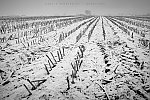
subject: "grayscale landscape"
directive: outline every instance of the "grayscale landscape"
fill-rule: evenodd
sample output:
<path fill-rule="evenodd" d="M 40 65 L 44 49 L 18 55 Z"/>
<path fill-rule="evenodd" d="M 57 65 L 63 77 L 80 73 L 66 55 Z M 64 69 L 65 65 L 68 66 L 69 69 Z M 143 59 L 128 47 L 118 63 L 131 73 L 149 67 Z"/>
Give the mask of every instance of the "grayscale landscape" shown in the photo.
<path fill-rule="evenodd" d="M 31 0 L 1 0 L 0 3 L 0 100 L 150 100 L 150 13 L 149 0 L 84 0 Z"/>

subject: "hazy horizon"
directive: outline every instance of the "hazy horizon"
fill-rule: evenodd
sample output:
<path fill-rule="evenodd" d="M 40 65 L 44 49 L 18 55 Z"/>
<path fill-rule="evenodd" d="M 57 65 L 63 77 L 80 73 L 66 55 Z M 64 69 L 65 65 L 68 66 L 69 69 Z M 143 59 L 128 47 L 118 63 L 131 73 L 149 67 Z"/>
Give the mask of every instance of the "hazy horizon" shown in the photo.
<path fill-rule="evenodd" d="M 141 15 L 150 14 L 150 0 L 91 0 L 93 1 L 87 0 L 1 0 L 0 3 L 0 16 L 58 16 L 69 15 L 84 14 L 85 10 L 89 10 L 91 11 L 93 15 Z"/>

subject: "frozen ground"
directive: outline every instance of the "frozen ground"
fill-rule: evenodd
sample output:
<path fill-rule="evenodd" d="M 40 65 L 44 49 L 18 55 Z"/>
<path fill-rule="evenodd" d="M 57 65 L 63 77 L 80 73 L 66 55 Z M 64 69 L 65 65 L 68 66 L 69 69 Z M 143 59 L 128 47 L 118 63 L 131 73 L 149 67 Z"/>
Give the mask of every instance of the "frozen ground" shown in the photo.
<path fill-rule="evenodd" d="M 65 100 L 150 100 L 150 59 L 149 61 L 150 54 L 148 49 L 137 47 L 137 42 L 128 41 L 130 37 L 121 30 L 107 19 L 103 17 L 101 17 L 96 20 L 92 23 L 83 35 L 80 40 L 76 43 L 76 37 L 82 30 L 86 28 L 89 22 L 83 26 L 66 38 L 60 43 L 58 43 L 58 40 L 60 33 L 64 32 L 64 33 L 79 25 L 79 23 L 75 23 L 75 24 L 59 30 L 51 36 L 45 34 L 45 37 L 48 37 L 47 42 L 40 48 L 36 48 L 38 47 L 28 49 L 24 48 L 17 49 L 13 48 L 4 48 L 1 52 L 1 60 L 0 69 L 7 73 L 2 73 L 0 83 L 0 100 Z M 76 74 L 76 78 L 73 78 L 72 73 L 74 70 L 71 63 L 75 66 L 80 65 L 75 63 L 78 58 L 79 62 L 83 61 Z M 96 26 L 88 42 L 88 34 L 92 27 L 96 22 Z M 59 59 L 57 53 L 60 47 L 62 55 L 63 49 L 64 46 L 64 54 L 59 62 Z M 77 56 L 81 55 L 82 53 L 79 48 L 80 45 L 84 45 L 85 49 L 83 53 L 83 57 L 79 58 Z M 104 27 L 105 33 L 105 41 L 104 39 L 102 26 Z M 29 79 L 35 87 L 34 90 L 33 86 L 26 80 Z M 55 66 L 53 67 L 52 63 L 50 62 L 49 58 L 51 59 Z M 32 60 L 30 61 L 26 58 L 31 58 Z M 26 86 L 29 90 L 28 92 L 25 86 Z M 45 71 L 47 67 L 48 71 Z M 103 26 L 102 23 L 102 18 L 103 20 Z M 53 55 L 52 57 L 51 52 Z M 74 82 L 71 81 L 74 80 Z"/>

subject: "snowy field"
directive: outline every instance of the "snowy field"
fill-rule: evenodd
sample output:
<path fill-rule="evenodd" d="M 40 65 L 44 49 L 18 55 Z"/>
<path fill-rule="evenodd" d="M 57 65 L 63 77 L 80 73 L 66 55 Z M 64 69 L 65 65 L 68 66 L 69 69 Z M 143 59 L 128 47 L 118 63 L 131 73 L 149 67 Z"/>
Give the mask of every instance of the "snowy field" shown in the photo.
<path fill-rule="evenodd" d="M 44 18 L 43 17 L 28 19 L 25 18 L 21 19 L 1 19 L 0 22 L 0 100 L 150 100 L 150 35 L 150 18 L 145 21 L 144 18 L 120 16 L 71 16 L 64 17 Z"/>

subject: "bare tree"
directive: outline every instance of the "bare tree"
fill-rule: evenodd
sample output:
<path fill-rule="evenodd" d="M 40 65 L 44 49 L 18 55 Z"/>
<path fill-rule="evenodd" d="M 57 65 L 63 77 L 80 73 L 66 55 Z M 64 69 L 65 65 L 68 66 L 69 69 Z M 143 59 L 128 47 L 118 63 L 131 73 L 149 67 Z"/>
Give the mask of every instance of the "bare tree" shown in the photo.
<path fill-rule="evenodd" d="M 89 16 L 90 14 L 91 16 L 91 11 L 89 10 L 85 10 L 85 14 Z"/>

